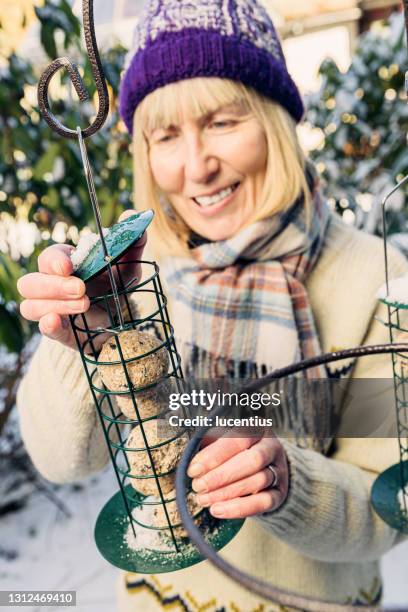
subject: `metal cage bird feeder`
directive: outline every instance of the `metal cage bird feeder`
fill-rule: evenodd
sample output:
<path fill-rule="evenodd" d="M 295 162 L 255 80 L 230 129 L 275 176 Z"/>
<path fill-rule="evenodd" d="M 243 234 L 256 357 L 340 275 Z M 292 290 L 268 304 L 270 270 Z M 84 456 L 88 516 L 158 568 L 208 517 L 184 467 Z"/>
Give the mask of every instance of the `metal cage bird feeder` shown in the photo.
<path fill-rule="evenodd" d="M 62 68 L 67 69 L 80 99 L 84 101 L 88 97 L 77 68 L 66 58 L 58 58 L 45 70 L 39 82 L 38 97 L 41 113 L 51 128 L 64 137 L 78 140 L 90 198 L 98 231 L 98 239 L 73 273 L 86 283 L 91 308 L 84 314 L 70 316 L 71 324 L 119 486 L 119 490 L 102 509 L 95 526 L 95 539 L 100 552 L 110 562 L 121 569 L 143 573 L 158 573 L 174 571 L 194 564 L 204 559 L 189 541 L 177 515 L 175 496 L 175 473 L 177 462 L 190 433 L 186 430 L 162 441 L 157 432 L 157 418 L 167 407 L 170 387 L 180 389 L 183 374 L 157 263 L 132 259 L 132 248 L 143 235 L 153 218 L 152 211 L 137 213 L 107 230 L 103 229 L 93 178 L 84 140 L 101 128 L 109 112 L 109 99 L 95 38 L 92 0 L 83 0 L 83 20 L 86 44 L 99 99 L 99 108 L 94 123 L 84 130 L 79 127 L 75 130 L 64 127 L 51 112 L 48 99 L 48 86 L 54 74 Z M 243 521 L 214 520 L 205 509 L 196 508 L 196 513 L 209 541 L 218 549 L 226 545 L 241 528 Z M 153 297 L 151 311 L 141 318 L 137 306 L 147 296 Z M 132 266 L 137 266 L 141 274 L 128 276 Z M 98 318 L 90 319 L 89 312 L 98 313 Z M 188 488 L 185 499 L 191 499 Z M 106 282 L 100 283 L 103 274 Z"/>
<path fill-rule="evenodd" d="M 395 408 L 399 456 L 399 462 L 380 475 L 374 484 L 372 491 L 372 503 L 377 512 L 387 524 L 401 532 L 408 534 L 408 353 L 401 351 L 392 354 Z M 408 340 L 408 275 L 402 279 L 390 280 L 388 264 L 388 236 L 386 220 L 386 207 L 392 195 L 403 187 L 408 181 L 408 174 L 387 194 L 382 203 L 382 220 L 385 270 L 385 285 L 381 291 L 382 295 L 381 300 L 387 307 L 387 320 L 385 324 L 389 328 L 390 344 L 402 339 Z M 408 0 L 403 1 L 405 19 L 406 39 L 408 45 Z M 408 97 L 408 71 L 405 75 L 405 92 Z M 403 288 L 402 294 L 397 289 L 397 296 L 394 290 L 396 284 Z"/>
<path fill-rule="evenodd" d="M 375 482 L 372 491 L 372 502 L 377 512 L 387 524 L 401 532 L 408 534 L 408 356 L 407 352 L 394 352 L 392 356 L 395 410 L 398 441 L 399 462 L 392 466 L 380 475 Z M 389 280 L 386 211 L 386 206 L 391 196 L 408 182 L 407 175 L 392 189 L 382 202 L 382 217 L 385 267 L 385 285 L 380 291 L 380 301 L 387 306 L 387 320 L 383 323 L 389 328 L 390 342 L 394 343 L 403 339 L 408 340 L 408 275 L 402 278 L 394 280 Z"/>

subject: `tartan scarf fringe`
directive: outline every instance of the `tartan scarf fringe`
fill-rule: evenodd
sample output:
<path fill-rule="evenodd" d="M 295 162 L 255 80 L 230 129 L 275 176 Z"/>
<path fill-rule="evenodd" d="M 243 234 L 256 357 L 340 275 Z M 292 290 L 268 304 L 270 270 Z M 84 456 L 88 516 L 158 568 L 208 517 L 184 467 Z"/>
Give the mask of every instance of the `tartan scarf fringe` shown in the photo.
<path fill-rule="evenodd" d="M 284 400 L 280 405 L 270 407 L 262 415 L 272 419 L 274 432 L 278 435 L 292 440 L 298 447 L 311 448 L 320 452 L 327 452 L 332 440 L 331 436 L 336 424 L 336 415 L 329 409 L 331 398 L 330 379 L 326 378 L 312 382 L 303 376 L 296 375 L 268 382 L 259 392 L 269 394 L 280 393 Z M 238 392 L 249 380 L 264 377 L 269 373 L 266 365 L 261 365 L 254 362 L 237 361 L 219 358 L 195 345 L 186 345 L 182 343 L 178 346 L 183 363 L 183 354 L 189 357 L 185 361 L 184 375 L 187 383 L 185 390 L 203 388 L 213 392 L 222 387 L 223 392 Z M 301 410 L 306 403 L 314 406 L 314 411 Z M 255 416 L 256 411 L 247 413 Z"/>

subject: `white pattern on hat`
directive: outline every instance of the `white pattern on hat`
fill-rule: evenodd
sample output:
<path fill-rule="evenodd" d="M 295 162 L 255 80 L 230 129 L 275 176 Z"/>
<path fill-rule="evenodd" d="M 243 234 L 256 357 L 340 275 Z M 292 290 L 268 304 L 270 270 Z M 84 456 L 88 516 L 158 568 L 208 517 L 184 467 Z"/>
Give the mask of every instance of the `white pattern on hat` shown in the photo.
<path fill-rule="evenodd" d="M 258 1 L 252 0 L 236 0 L 236 12 L 239 20 L 238 27 L 241 32 L 258 47 L 264 49 L 277 58 L 283 59 L 283 54 L 277 33 L 266 10 Z"/>
<path fill-rule="evenodd" d="M 175 32 L 190 28 L 204 29 L 209 31 L 214 30 L 225 36 L 236 36 L 248 39 L 259 48 L 263 49 L 282 61 L 283 57 L 282 49 L 276 32 L 265 8 L 256 0 L 209 0 L 205 1 L 195 0 L 149 0 L 141 14 L 134 36 L 133 48 L 129 54 L 130 58 L 138 51 L 145 48 L 149 41 L 153 41 L 161 34 L 165 32 Z"/>

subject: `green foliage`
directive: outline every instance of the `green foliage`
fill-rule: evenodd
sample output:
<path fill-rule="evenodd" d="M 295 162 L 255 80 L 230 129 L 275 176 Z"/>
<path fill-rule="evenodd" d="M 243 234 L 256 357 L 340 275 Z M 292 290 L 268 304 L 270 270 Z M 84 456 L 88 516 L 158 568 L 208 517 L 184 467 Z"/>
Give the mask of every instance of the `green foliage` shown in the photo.
<path fill-rule="evenodd" d="M 36 223 L 41 237 L 30 256 L 19 255 L 12 260 L 13 244 L 0 258 L 0 345 L 4 345 L 11 351 L 19 352 L 35 328 L 21 320 L 18 310 L 19 297 L 16 287 L 16 280 L 26 272 L 36 270 L 36 260 L 40 251 L 54 242 L 50 238 L 57 223 L 62 222 L 67 230 L 67 242 L 86 225 L 96 230 L 83 171 L 78 144 L 55 134 L 41 117 L 37 102 L 36 89 L 40 75 L 47 65 L 37 66 L 13 53 L 8 57 L 5 65 L 0 67 L 0 213 L 6 213 L 13 218 Z M 102 57 L 111 100 L 111 111 L 104 128 L 87 142 L 88 152 L 93 173 L 104 225 L 108 226 L 115 222 L 122 211 L 132 207 L 132 163 L 129 148 L 130 140 L 123 125 L 119 120 L 117 102 L 119 82 L 126 49 L 118 44 Z M 57 3 L 48 0 L 35 11 L 41 27 L 40 41 L 49 61 L 63 54 L 72 57 L 83 72 L 83 79 L 91 100 L 97 102 L 96 88 L 87 56 L 81 45 L 80 24 L 66 0 L 61 0 Z M 79 125 L 84 128 L 91 123 L 95 110 L 94 102 L 80 103 L 66 74 L 61 72 L 54 76 L 52 83 L 61 81 L 61 95 L 57 100 L 50 99 L 53 113 L 68 127 L 75 128 Z M 4 215 L 0 222 L 4 226 Z"/>
<path fill-rule="evenodd" d="M 58 4 L 50 3 L 45 3 L 44 6 L 35 8 L 35 13 L 41 24 L 41 43 L 48 56 L 52 59 L 58 58 L 57 47 L 55 37 L 57 31 L 61 31 L 64 38 L 64 48 L 67 49 L 73 44 L 78 45 L 78 39 L 80 35 L 80 25 L 78 20 L 73 14 L 69 3 L 65 0 L 59 0 Z"/>
<path fill-rule="evenodd" d="M 18 352 L 22 350 L 24 343 L 24 338 L 25 332 L 28 332 L 28 324 L 24 330 L 25 325 L 15 313 L 15 307 L 18 301 L 18 294 L 16 286 L 17 281 L 21 273 L 19 265 L 8 257 L 0 253 L 0 285 L 2 292 L 0 299 L 0 344 L 4 344 L 9 351 Z"/>
<path fill-rule="evenodd" d="M 405 93 L 403 68 L 406 64 L 406 53 L 404 21 L 400 13 L 391 17 L 389 23 L 366 33 L 360 37 L 349 68 L 346 73 L 342 73 L 333 60 L 327 59 L 320 67 L 321 89 L 307 97 L 307 120 L 311 125 L 322 130 L 323 139 L 321 145 L 310 154 L 324 178 L 328 196 L 341 214 L 347 210 L 349 220 L 353 220 L 353 210 L 355 224 L 373 232 L 381 233 L 380 200 L 402 176 L 408 172 L 408 152 L 406 146 L 406 136 L 408 128 L 408 110 Z M 406 212 L 403 208 L 403 192 L 396 195 L 391 203 L 391 231 L 401 231 L 405 226 Z"/>

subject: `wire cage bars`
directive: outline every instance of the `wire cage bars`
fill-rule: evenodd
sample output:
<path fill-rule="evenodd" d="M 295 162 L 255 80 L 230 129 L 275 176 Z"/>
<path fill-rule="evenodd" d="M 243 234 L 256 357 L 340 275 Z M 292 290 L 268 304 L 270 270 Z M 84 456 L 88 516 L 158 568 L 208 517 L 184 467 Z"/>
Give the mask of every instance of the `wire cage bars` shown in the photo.
<path fill-rule="evenodd" d="M 183 390 L 183 372 L 167 307 L 167 301 L 160 278 L 158 265 L 154 262 L 133 260 L 127 258 L 110 263 L 117 291 L 106 292 L 106 283 L 100 281 L 101 275 L 93 276 L 87 287 L 91 305 L 87 313 L 70 316 L 70 320 L 119 486 L 119 492 L 110 499 L 99 515 L 95 530 L 96 543 L 103 556 L 114 565 L 123 569 L 145 573 L 162 573 L 184 568 L 201 561 L 203 557 L 189 540 L 177 510 L 175 490 L 175 471 L 191 434 L 187 428 L 164 434 L 158 422 L 168 409 L 169 393 Z M 206 531 L 206 536 L 215 548 L 220 549 L 233 538 L 243 524 L 243 520 L 227 521 L 217 520 L 196 504 L 189 485 L 184 494 L 197 521 Z M 141 282 L 135 276 L 128 278 L 133 266 L 141 266 Z M 148 313 L 141 317 L 137 304 L 149 304 Z M 119 299 L 121 309 L 119 314 L 115 297 Z M 111 236 L 116 230 L 115 226 L 109 230 Z M 98 285 L 103 288 L 91 294 Z M 109 234 L 105 240 L 109 245 Z"/>
<path fill-rule="evenodd" d="M 375 483 L 372 492 L 372 502 L 377 511 L 384 520 L 393 527 L 404 533 L 408 533 L 408 353 L 404 351 L 397 351 L 392 354 L 392 361 L 397 437 L 398 435 L 399 462 L 381 474 Z M 391 196 L 408 182 L 407 175 L 386 195 L 382 203 L 382 218 L 385 272 L 385 285 L 382 289 L 380 300 L 387 306 L 387 320 L 382 322 L 389 328 L 390 343 L 394 345 L 399 342 L 408 342 L 408 276 L 390 281 L 389 275 L 388 256 L 388 238 L 386 218 L 386 207 Z"/>
<path fill-rule="evenodd" d="M 178 548 L 173 525 L 168 514 L 166 502 L 170 501 L 163 486 L 161 477 L 172 475 L 174 468 L 163 474 L 154 457 L 154 450 L 167 446 L 184 434 L 180 433 L 166 441 L 159 440 L 153 445 L 148 441 L 147 424 L 155 420 L 163 410 L 160 393 L 166 380 L 177 386 L 183 375 L 167 307 L 167 300 L 163 292 L 157 264 L 147 261 L 139 262 L 126 260 L 112 264 L 118 288 L 118 294 L 121 301 L 124 324 L 121 328 L 115 306 L 113 293 L 96 294 L 90 298 L 91 311 L 98 310 L 106 315 L 107 324 L 93 328 L 89 323 L 87 314 L 71 316 L 71 323 L 89 385 L 102 426 L 131 527 L 135 534 L 135 523 L 141 524 L 131 513 L 136 505 L 162 503 L 167 525 L 162 528 L 148 527 L 152 529 L 167 529 L 177 552 Z M 136 387 L 132 379 L 132 365 L 142 365 L 139 369 L 145 371 L 146 359 L 162 354 L 165 365 L 168 357 L 169 367 L 160 376 L 143 377 L 148 384 L 144 384 L 142 375 L 140 386 Z M 156 340 L 147 351 L 127 357 L 122 339 L 132 331 L 150 334 Z M 154 297 L 155 306 L 149 314 L 141 319 L 136 304 L 137 299 L 142 300 L 147 294 Z M 125 279 L 124 267 L 132 264 L 141 263 L 144 269 L 144 280 L 138 284 L 137 278 Z M 161 502 L 143 502 L 144 495 L 137 490 L 146 489 L 141 483 L 147 480 L 155 482 L 149 489 L 157 491 Z M 149 464 L 151 473 L 138 473 L 132 467 L 131 454 L 143 453 L 143 466 Z M 99 373 L 110 369 L 122 380 L 122 384 L 106 386 Z M 140 430 L 141 446 L 128 447 L 126 432 L 130 428 Z M 117 355 L 117 360 L 101 361 L 101 343 L 104 339 Z M 150 416 L 144 417 L 139 398 L 143 395 L 149 399 Z M 120 408 L 121 401 L 123 406 L 127 404 L 126 410 Z"/>
<path fill-rule="evenodd" d="M 401 521 L 405 522 L 408 531 L 408 353 L 392 353 L 392 359 L 394 383 L 394 390 L 396 414 L 396 419 L 400 460 L 398 465 L 400 488 L 398 492 L 399 510 L 401 514 Z M 394 343 L 403 336 L 408 340 L 408 325 L 407 316 L 408 305 L 392 302 L 387 299 L 388 313 L 388 324 L 390 336 L 390 342 Z"/>

